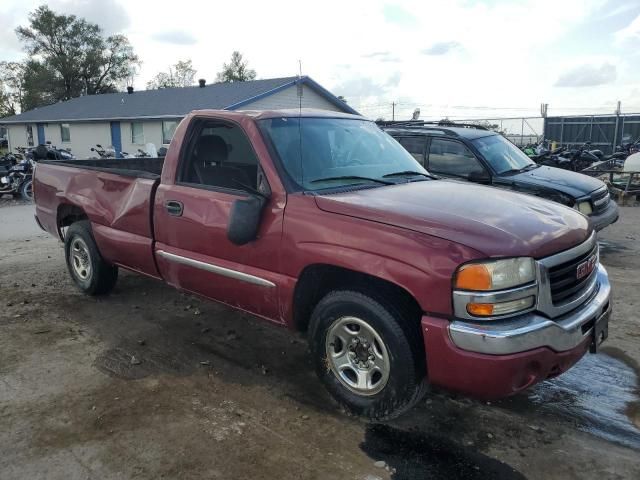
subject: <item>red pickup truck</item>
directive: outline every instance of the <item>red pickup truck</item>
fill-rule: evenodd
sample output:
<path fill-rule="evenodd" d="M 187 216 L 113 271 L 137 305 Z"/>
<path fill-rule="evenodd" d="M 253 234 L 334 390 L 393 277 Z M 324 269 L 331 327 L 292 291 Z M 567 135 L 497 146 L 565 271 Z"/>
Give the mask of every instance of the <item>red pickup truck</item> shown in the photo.
<path fill-rule="evenodd" d="M 608 274 L 599 263 L 597 239 L 588 218 L 573 209 L 535 197 L 473 185 L 461 188 L 454 182 L 435 179 L 393 139 L 363 117 L 318 111 L 237 112 L 206 110 L 192 112 L 180 123 L 165 159 L 76 160 L 39 162 L 35 174 L 36 220 L 42 228 L 63 240 L 70 276 L 85 294 L 105 294 L 115 286 L 119 267 L 131 270 L 307 334 L 317 373 L 332 395 L 353 413 L 377 419 L 395 417 L 417 402 L 430 384 L 485 398 L 503 398 L 563 372 L 605 339 L 611 307 Z"/>

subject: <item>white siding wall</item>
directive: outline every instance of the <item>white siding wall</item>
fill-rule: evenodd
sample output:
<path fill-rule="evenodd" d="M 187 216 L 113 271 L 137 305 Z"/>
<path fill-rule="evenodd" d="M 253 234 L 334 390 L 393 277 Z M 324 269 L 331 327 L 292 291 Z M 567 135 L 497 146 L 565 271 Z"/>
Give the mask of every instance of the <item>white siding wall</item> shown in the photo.
<path fill-rule="evenodd" d="M 237 110 L 262 110 L 299 108 L 300 104 L 299 98 L 297 95 L 297 88 L 295 85 L 274 94 L 242 106 Z M 314 108 L 335 111 L 343 111 L 304 84 L 303 89 L 302 108 Z"/>
<path fill-rule="evenodd" d="M 70 148 L 75 157 L 79 159 L 93 157 L 97 155 L 90 150 L 98 143 L 106 148 L 111 144 L 111 139 L 110 126 L 109 122 L 88 122 L 86 123 L 70 123 L 70 142 L 61 142 L 60 123 L 50 123 L 45 126 L 45 140 L 51 142 L 51 144 L 60 148 Z"/>
<path fill-rule="evenodd" d="M 131 121 L 121 121 L 120 124 L 121 128 L 122 146 L 122 150 L 130 154 L 135 155 L 138 149 L 142 149 L 146 143 L 153 143 L 158 150 L 162 145 L 162 121 L 142 121 L 143 125 L 144 141 L 139 144 L 132 143 L 131 125 Z"/>
<path fill-rule="evenodd" d="M 8 135 L 9 149 L 15 152 L 16 147 L 27 147 L 27 136 L 26 127 L 24 124 L 8 125 L 7 127 L 8 131 Z M 37 126 L 33 125 L 33 132 L 34 144 L 37 143 L 37 132 L 36 127 Z"/>

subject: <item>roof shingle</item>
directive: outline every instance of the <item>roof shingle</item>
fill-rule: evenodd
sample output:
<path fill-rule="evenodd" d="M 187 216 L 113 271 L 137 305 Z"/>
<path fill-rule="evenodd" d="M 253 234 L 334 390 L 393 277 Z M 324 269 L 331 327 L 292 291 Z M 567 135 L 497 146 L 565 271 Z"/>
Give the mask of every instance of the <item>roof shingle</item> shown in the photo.
<path fill-rule="evenodd" d="M 221 109 L 252 98 L 278 88 L 295 82 L 298 77 L 285 77 L 280 78 L 228 83 L 217 83 L 208 85 L 203 88 L 197 86 L 191 87 L 138 91 L 131 94 L 125 93 L 118 93 L 84 96 L 55 104 L 38 108 L 13 116 L 0 119 L 0 123 L 18 123 L 60 121 L 115 120 L 131 118 L 146 118 L 181 117 L 193 110 L 206 108 Z"/>

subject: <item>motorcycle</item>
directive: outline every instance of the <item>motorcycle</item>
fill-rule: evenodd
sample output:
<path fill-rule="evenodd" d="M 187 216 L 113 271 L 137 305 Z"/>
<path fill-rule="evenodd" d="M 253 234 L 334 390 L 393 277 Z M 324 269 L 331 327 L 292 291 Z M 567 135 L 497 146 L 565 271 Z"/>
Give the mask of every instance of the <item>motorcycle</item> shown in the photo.
<path fill-rule="evenodd" d="M 32 201 L 33 197 L 33 185 L 32 181 L 34 168 L 36 163 L 32 158 L 24 158 L 18 162 L 13 155 L 9 154 L 0 162 L 0 195 L 11 194 L 14 196 L 19 196 L 28 201 Z"/>
<path fill-rule="evenodd" d="M 550 151 L 543 149 L 540 154 L 532 158 L 537 164 L 559 168 L 574 171 L 580 171 L 601 160 L 596 151 L 591 149 L 590 141 L 578 147 L 570 149 L 566 147 L 560 147 Z"/>
<path fill-rule="evenodd" d="M 116 154 L 115 150 L 111 147 L 106 148 L 99 144 L 96 144 L 95 147 L 91 147 L 91 151 L 96 153 L 99 157 L 92 157 L 95 159 L 115 158 Z"/>
<path fill-rule="evenodd" d="M 28 159 L 29 156 L 35 160 L 71 160 L 75 158 L 69 149 L 61 149 L 52 145 L 50 141 L 45 144 L 41 144 L 27 152 L 25 155 Z"/>

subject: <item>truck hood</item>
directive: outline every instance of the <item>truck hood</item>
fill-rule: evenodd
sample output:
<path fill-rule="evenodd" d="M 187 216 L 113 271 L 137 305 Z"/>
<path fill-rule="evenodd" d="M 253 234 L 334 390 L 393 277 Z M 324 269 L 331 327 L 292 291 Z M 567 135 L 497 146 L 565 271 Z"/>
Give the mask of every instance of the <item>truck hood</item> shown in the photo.
<path fill-rule="evenodd" d="M 535 197 L 482 186 L 441 180 L 416 182 L 350 192 L 316 196 L 317 207 L 327 212 L 363 219 L 419 232 L 465 245 L 490 257 L 501 256 L 529 256 L 541 258 L 572 247 L 586 240 L 591 233 L 592 229 L 588 219 L 573 209 Z"/>
<path fill-rule="evenodd" d="M 533 185 L 544 188 L 552 188 L 568 195 L 575 199 L 586 196 L 595 190 L 604 186 L 603 182 L 595 178 L 576 172 L 548 166 L 540 166 L 540 167 L 524 172 L 513 175 L 506 175 L 502 178 L 510 179 L 514 182 L 529 185 Z"/>

